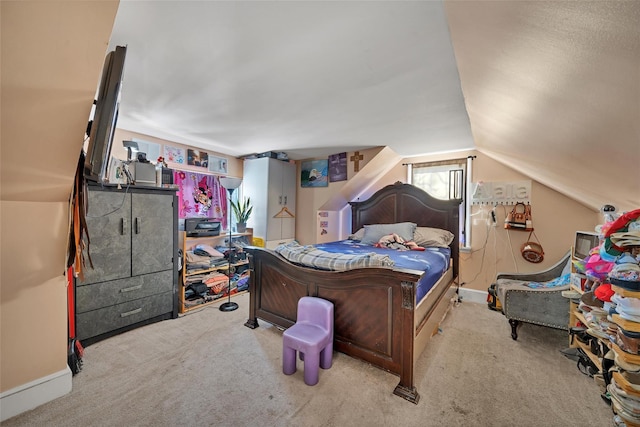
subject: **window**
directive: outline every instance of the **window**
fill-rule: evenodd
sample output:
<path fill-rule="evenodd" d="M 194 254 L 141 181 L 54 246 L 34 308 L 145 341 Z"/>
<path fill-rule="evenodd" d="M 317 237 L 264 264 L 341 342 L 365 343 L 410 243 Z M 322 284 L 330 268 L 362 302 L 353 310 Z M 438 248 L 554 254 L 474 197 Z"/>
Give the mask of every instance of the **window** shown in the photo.
<path fill-rule="evenodd" d="M 423 164 L 413 165 L 412 178 L 412 184 L 427 192 L 434 197 L 442 200 L 463 199 L 464 181 L 464 165 L 457 164 L 447 165 L 426 166 Z"/>
<path fill-rule="evenodd" d="M 459 241 L 461 247 L 470 247 L 470 235 L 466 233 L 468 229 L 470 234 L 470 228 L 467 220 L 466 179 L 470 163 L 470 159 L 454 159 L 444 161 L 410 164 L 409 167 L 409 182 L 417 187 L 422 189 L 434 197 L 443 200 L 461 199 L 460 210 L 459 214 L 460 222 L 459 231 L 460 229 Z"/>

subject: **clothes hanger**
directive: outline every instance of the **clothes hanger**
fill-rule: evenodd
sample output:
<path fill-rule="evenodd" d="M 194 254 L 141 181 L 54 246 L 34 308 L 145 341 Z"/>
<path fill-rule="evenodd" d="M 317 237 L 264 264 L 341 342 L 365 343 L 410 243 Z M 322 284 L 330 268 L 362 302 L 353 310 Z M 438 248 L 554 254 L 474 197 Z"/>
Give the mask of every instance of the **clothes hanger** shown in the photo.
<path fill-rule="evenodd" d="M 273 218 L 295 218 L 295 216 L 292 212 L 291 213 L 285 205 Z"/>

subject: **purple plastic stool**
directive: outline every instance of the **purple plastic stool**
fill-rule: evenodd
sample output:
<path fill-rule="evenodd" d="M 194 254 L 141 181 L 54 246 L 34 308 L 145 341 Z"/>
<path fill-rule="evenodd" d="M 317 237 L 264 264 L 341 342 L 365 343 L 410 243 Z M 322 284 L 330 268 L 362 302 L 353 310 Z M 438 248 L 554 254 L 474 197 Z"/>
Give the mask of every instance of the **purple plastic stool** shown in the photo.
<path fill-rule="evenodd" d="M 305 384 L 312 386 L 318 383 L 319 375 L 319 368 L 328 369 L 332 366 L 334 307 L 331 302 L 317 297 L 303 297 L 298 301 L 297 314 L 297 322 L 283 333 L 283 374 L 290 375 L 296 372 L 296 352 L 300 352 L 300 359 L 304 361 L 304 380 Z"/>

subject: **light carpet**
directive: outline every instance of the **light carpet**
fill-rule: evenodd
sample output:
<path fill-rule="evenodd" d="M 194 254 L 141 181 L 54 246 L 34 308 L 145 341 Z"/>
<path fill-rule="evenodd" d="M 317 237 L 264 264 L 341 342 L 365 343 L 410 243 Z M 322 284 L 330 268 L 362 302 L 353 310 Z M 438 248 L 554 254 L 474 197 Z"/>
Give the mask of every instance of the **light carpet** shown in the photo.
<path fill-rule="evenodd" d="M 417 406 L 392 394 L 398 377 L 336 351 L 332 368 L 320 371 L 319 383 L 312 387 L 304 385 L 302 361 L 298 361 L 298 372 L 286 377 L 281 370 L 282 332 L 262 321 L 259 328 L 252 330 L 243 325 L 248 316 L 249 296 L 245 294 L 235 297 L 241 308 L 233 312 L 220 312 L 215 304 L 184 316 L 139 328 L 91 345 L 85 349 L 84 369 L 73 378 L 73 390 L 69 394 L 2 423 L 5 427 L 42 425 L 53 426 L 395 426 L 613 426 L 611 410 L 600 397 L 600 390 L 593 380 L 579 372 L 575 362 L 563 356 L 559 351 L 567 346 L 567 332 L 525 324 L 520 328 L 518 341 L 511 340 L 509 323 L 501 314 L 487 309 L 486 305 L 464 302 L 454 307 L 441 325 L 442 332 L 432 338 L 416 366 L 416 386 L 422 396 Z"/>

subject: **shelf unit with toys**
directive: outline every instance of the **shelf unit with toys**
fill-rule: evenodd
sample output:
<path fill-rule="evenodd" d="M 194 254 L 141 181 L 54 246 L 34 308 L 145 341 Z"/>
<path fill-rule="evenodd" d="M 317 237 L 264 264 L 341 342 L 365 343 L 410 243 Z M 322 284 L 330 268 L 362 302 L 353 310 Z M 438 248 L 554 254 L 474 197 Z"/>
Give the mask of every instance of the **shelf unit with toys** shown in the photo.
<path fill-rule="evenodd" d="M 572 347 L 579 347 L 590 359 L 600 371 L 604 389 L 601 397 L 610 403 L 614 416 L 615 425 L 640 426 L 640 416 L 630 408 L 640 407 L 640 378 L 637 373 L 640 369 L 640 272 L 640 208 L 606 224 L 608 230 L 600 236 L 598 251 L 588 250 L 588 258 L 575 257 L 574 261 L 585 260 L 584 271 L 576 271 L 577 262 L 573 262 L 571 288 L 580 294 L 582 302 L 589 305 L 593 298 L 596 304 L 601 301 L 607 319 L 591 320 L 591 316 L 578 310 L 578 303 L 572 299 L 570 305 L 570 326 L 583 325 L 588 327 L 587 333 L 598 339 L 590 341 L 599 343 L 605 355 L 595 355 L 589 345 L 577 340 L 571 341 Z"/>
<path fill-rule="evenodd" d="M 597 233 L 577 231 L 575 239 L 574 246 L 572 246 L 571 263 L 571 274 L 570 289 L 581 296 L 592 290 L 593 283 L 587 276 L 584 271 L 580 271 L 577 267 L 582 261 L 588 258 L 591 250 L 599 245 L 599 238 Z M 593 339 L 594 344 L 590 345 L 582 341 L 576 336 L 572 334 L 569 335 L 569 348 L 580 348 L 594 364 L 600 373 L 602 373 L 602 354 L 607 347 L 608 339 L 603 336 L 598 336 L 593 329 L 586 331 Z M 582 326 L 589 328 L 590 324 L 583 312 L 580 311 L 578 302 L 574 299 L 569 299 L 569 330 L 575 327 Z"/>
<path fill-rule="evenodd" d="M 248 291 L 237 291 L 236 283 L 232 280 L 236 271 L 245 267 L 248 275 L 248 261 L 245 257 L 229 264 L 227 257 L 217 265 L 213 265 L 209 268 L 195 269 L 188 269 L 187 251 L 191 251 L 198 245 L 207 245 L 217 248 L 229 247 L 229 234 L 222 234 L 215 236 L 187 236 L 186 231 L 181 234 L 183 254 L 185 261 L 181 273 L 181 283 L 179 295 L 179 302 L 180 314 L 185 314 L 191 311 L 217 302 L 221 302 L 228 297 L 228 281 L 231 277 L 231 297 L 242 294 Z M 196 276 L 208 276 L 216 284 L 209 286 L 205 295 L 189 295 L 190 279 Z M 253 229 L 249 228 L 244 232 L 231 234 L 232 246 L 239 247 L 252 244 L 253 236 Z M 215 292 L 215 288 L 220 288 L 221 292 Z"/>
<path fill-rule="evenodd" d="M 611 319 L 615 326 L 615 332 L 612 337 L 609 345 L 614 355 L 614 362 L 613 375 L 607 390 L 612 409 L 616 417 L 627 426 L 640 426 L 640 418 L 636 412 L 629 411 L 629 407 L 635 408 L 640 406 L 640 379 L 637 374 L 640 367 L 640 324 L 638 312 L 640 307 L 640 275 L 637 271 L 640 267 L 640 226 L 636 233 L 621 246 L 621 253 L 616 256 L 615 266 L 609 274 L 613 293 L 612 300 L 615 304 L 615 313 L 611 314 Z M 634 212 L 640 213 L 640 209 Z M 634 219 L 639 223 L 640 219 Z"/>
<path fill-rule="evenodd" d="M 600 356 L 594 353 L 591 347 L 587 344 L 574 337 L 572 340 L 570 336 L 570 348 L 581 348 L 598 369 L 599 372 L 602 372 L 602 361 Z M 570 321 L 569 328 L 571 328 L 580 325 L 587 325 L 587 321 L 583 314 L 578 309 L 578 304 L 571 300 L 570 301 Z M 606 344 L 600 337 L 593 337 L 599 340 L 600 343 Z"/>

